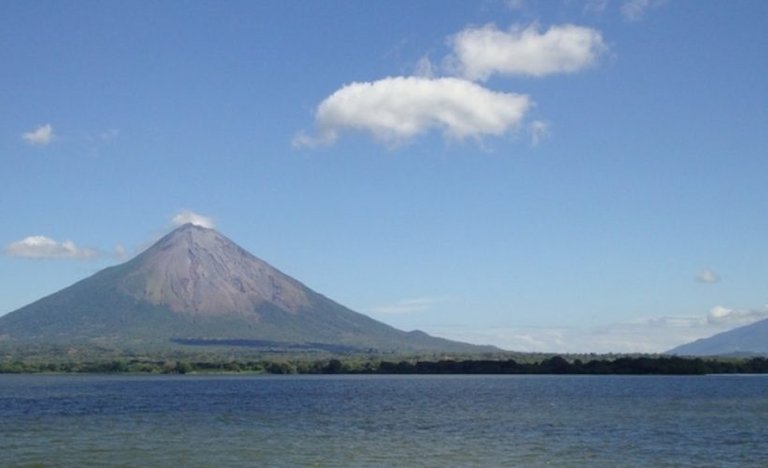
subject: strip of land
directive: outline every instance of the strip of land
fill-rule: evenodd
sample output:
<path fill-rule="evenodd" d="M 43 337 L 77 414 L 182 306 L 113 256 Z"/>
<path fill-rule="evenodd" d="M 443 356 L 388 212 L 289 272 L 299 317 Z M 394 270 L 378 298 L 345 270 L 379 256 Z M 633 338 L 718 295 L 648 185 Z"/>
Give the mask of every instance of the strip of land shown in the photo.
<path fill-rule="evenodd" d="M 320 359 L 299 358 L 295 359 L 256 359 L 252 360 L 226 359 L 211 360 L 131 358 L 104 360 L 65 360 L 59 361 L 31 360 L 0 360 L 0 373 L 139 373 L 154 374 L 235 373 L 291 374 L 403 374 L 448 375 L 452 374 L 523 375 L 563 374 L 586 375 L 695 375 L 718 374 L 759 374 L 768 373 L 768 359 L 764 357 L 740 358 L 688 358 L 672 356 L 630 356 L 584 360 L 577 358 L 557 355 L 536 360 L 531 357 L 520 359 L 451 359 L 423 360 L 416 358 L 391 360 L 366 357 L 355 357 Z"/>

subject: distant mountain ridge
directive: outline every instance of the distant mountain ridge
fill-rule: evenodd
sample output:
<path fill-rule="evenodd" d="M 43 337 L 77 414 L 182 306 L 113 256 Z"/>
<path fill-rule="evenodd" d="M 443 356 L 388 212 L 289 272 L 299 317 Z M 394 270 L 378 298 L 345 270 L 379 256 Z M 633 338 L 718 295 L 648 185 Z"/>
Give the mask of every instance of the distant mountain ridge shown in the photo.
<path fill-rule="evenodd" d="M 101 271 L 69 287 L 10 313 L 0 317 L 0 343 L 43 343 L 50 344 L 91 343 L 123 347 L 196 346 L 217 344 L 285 349 L 355 350 L 386 352 L 412 352 L 421 351 L 466 352 L 493 351 L 497 348 L 471 345 L 430 336 L 422 332 L 405 332 L 353 311 L 327 298 L 254 256 L 215 230 L 188 224 L 176 229 L 130 261 Z"/>
<path fill-rule="evenodd" d="M 666 353 L 684 356 L 747 355 L 768 355 L 768 318 L 763 320 L 712 336 L 679 346 L 668 351 Z"/>

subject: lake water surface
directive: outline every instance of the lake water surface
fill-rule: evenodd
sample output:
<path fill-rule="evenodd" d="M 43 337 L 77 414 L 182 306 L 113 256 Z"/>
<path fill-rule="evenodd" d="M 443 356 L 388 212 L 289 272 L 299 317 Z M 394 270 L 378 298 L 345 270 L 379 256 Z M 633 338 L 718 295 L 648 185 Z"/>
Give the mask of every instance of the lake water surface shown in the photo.
<path fill-rule="evenodd" d="M 10 466 L 544 466 L 768 466 L 768 376 L 698 376 L 694 377 L 602 376 L 177 376 L 0 375 L 0 466 Z"/>

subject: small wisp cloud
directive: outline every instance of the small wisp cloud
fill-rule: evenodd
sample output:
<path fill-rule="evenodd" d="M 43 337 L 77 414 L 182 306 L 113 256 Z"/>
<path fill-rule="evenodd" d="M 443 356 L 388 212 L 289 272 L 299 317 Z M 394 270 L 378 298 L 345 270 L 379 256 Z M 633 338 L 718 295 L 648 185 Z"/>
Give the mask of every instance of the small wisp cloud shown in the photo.
<path fill-rule="evenodd" d="M 695 275 L 695 280 L 700 283 L 711 284 L 720 282 L 720 277 L 717 273 L 712 270 L 708 268 L 704 268 Z"/>
<path fill-rule="evenodd" d="M 49 144 L 54 138 L 54 134 L 53 127 L 49 124 L 44 124 L 33 130 L 22 134 L 22 139 L 28 143 L 28 144 L 42 146 Z"/>
<path fill-rule="evenodd" d="M 11 243 L 4 248 L 4 252 L 9 256 L 16 257 L 34 259 L 69 259 L 86 260 L 96 258 L 99 254 L 97 250 L 79 247 L 73 242 L 68 240 L 63 242 L 59 242 L 46 236 L 37 235 L 27 237 L 21 240 Z"/>
<path fill-rule="evenodd" d="M 529 124 L 529 130 L 531 141 L 532 146 L 536 147 L 549 137 L 550 133 L 550 126 L 547 122 L 536 120 Z"/>
<path fill-rule="evenodd" d="M 621 13 L 625 20 L 630 21 L 638 21 L 643 19 L 649 9 L 661 6 L 665 0 L 627 0 L 621 6 Z"/>
<path fill-rule="evenodd" d="M 186 224 L 191 224 L 202 227 L 212 229 L 216 227 L 213 218 L 199 214 L 189 210 L 185 210 L 173 216 L 171 220 L 174 226 L 180 226 Z"/>

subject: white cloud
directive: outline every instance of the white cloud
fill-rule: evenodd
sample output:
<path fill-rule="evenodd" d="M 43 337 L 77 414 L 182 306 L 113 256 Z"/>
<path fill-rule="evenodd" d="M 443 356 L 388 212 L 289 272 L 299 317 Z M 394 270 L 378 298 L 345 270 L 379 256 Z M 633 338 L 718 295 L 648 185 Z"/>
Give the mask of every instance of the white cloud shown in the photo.
<path fill-rule="evenodd" d="M 315 117 L 316 136 L 299 135 L 294 140 L 294 146 L 314 146 L 334 143 L 344 130 L 366 131 L 376 139 L 391 145 L 401 144 L 418 135 L 434 129 L 440 130 L 445 138 L 456 140 L 471 138 L 479 139 L 486 135 L 499 136 L 517 128 L 532 104 L 528 96 L 492 91 L 469 81 L 455 78 L 391 77 L 372 82 L 357 82 L 344 86 L 327 98 L 318 106 Z"/>
<path fill-rule="evenodd" d="M 714 307 L 710 311 L 708 315 L 707 320 L 712 323 L 716 323 L 719 321 L 726 319 L 735 312 L 731 309 L 719 305 Z"/>
<path fill-rule="evenodd" d="M 98 256 L 98 252 L 93 249 L 78 247 L 71 241 L 58 242 L 50 238 L 43 236 L 30 236 L 18 241 L 14 242 L 5 247 L 4 251 L 8 256 L 37 259 L 77 259 L 82 260 L 94 258 Z"/>
<path fill-rule="evenodd" d="M 697 282 L 710 284 L 719 282 L 720 280 L 719 275 L 709 268 L 705 268 L 700 271 L 696 274 L 695 279 Z"/>
<path fill-rule="evenodd" d="M 442 303 L 445 299 L 428 297 L 422 297 L 420 298 L 416 298 L 404 299 L 391 304 L 375 307 L 370 309 L 370 313 L 387 314 L 406 314 L 424 312 L 433 308 L 435 304 Z"/>
<path fill-rule="evenodd" d="M 552 26 L 543 34 L 535 24 L 524 27 L 517 25 L 513 26 L 506 32 L 498 29 L 495 25 L 490 24 L 479 28 L 468 28 L 452 37 L 453 53 L 447 60 L 447 66 L 463 77 L 472 80 L 485 80 L 494 74 L 509 75 L 525 75 L 539 77 L 556 73 L 572 73 L 591 66 L 607 48 L 600 32 L 590 28 L 567 24 Z"/>
<path fill-rule="evenodd" d="M 52 126 L 50 124 L 46 124 L 39 127 L 32 131 L 28 132 L 22 134 L 22 138 L 28 143 L 34 145 L 46 145 L 50 143 L 53 139 L 55 135 L 54 134 Z"/>
<path fill-rule="evenodd" d="M 533 146 L 537 146 L 543 141 L 549 137 L 550 133 L 550 125 L 546 122 L 538 120 L 532 122 L 529 126 L 529 131 L 531 138 L 531 143 Z"/>
<path fill-rule="evenodd" d="M 188 223 L 206 228 L 212 229 L 215 227 L 215 223 L 212 218 L 187 210 L 185 210 L 175 215 L 171 221 L 176 226 L 180 226 Z"/>

